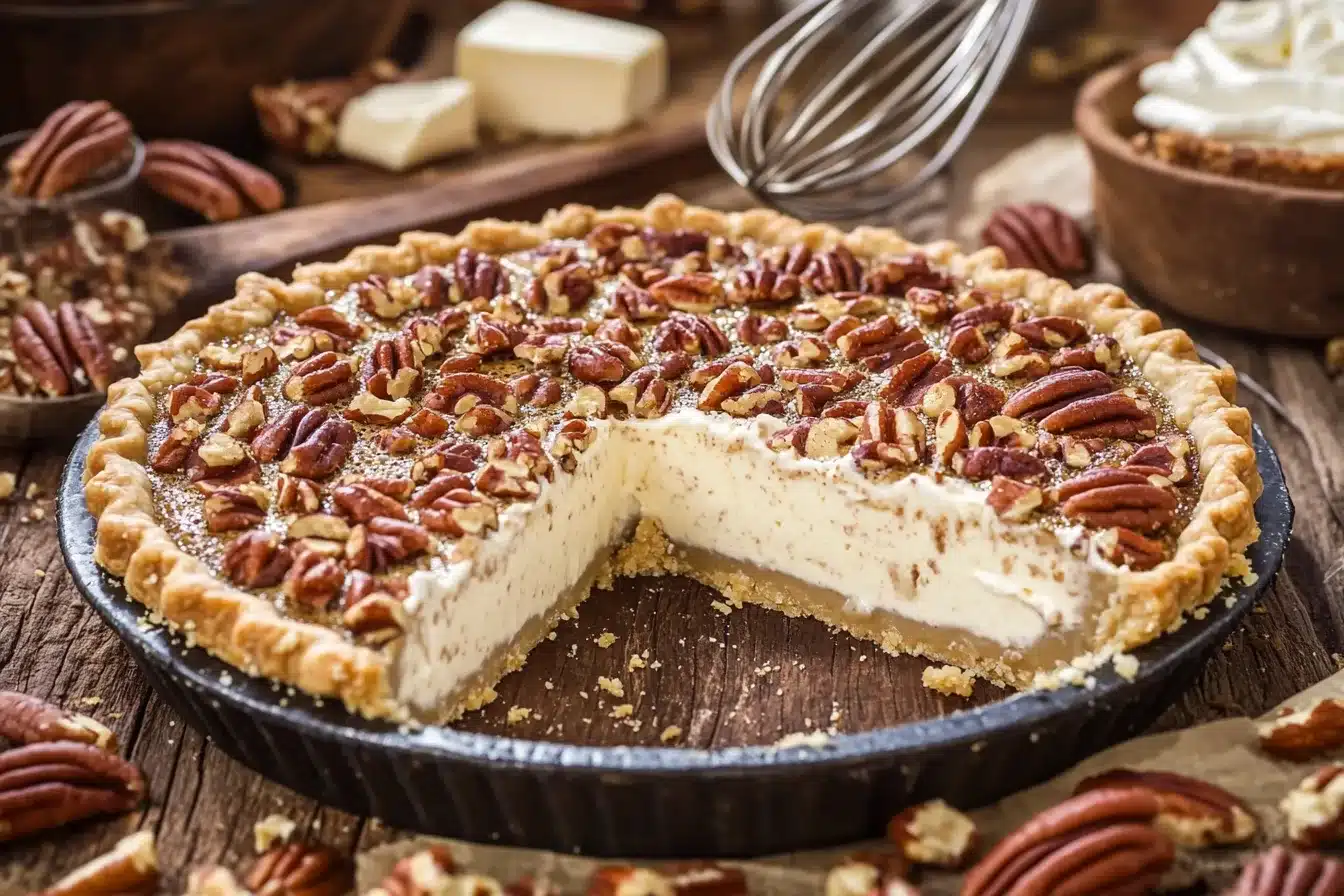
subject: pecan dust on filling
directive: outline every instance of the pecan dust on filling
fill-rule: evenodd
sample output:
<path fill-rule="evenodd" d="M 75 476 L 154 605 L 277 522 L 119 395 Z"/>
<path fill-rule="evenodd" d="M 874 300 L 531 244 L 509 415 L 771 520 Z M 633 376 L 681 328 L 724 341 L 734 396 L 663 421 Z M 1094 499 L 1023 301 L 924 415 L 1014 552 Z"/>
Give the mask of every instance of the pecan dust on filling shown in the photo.
<path fill-rule="evenodd" d="M 316 307 L 202 351 L 194 378 L 161 395 L 149 447 L 158 514 L 184 550 L 239 587 L 270 596 L 282 612 L 342 629 L 364 644 L 387 644 L 401 634 L 408 572 L 450 564 L 492 531 L 504 506 L 535 499 L 544 481 L 570 473 L 593 438 L 591 419 L 654 419 L 682 407 L 739 419 L 769 414 L 783 423 L 768 439 L 775 451 L 854 465 L 871 479 L 890 480 L 917 471 L 976 482 L 1002 519 L 1080 532 L 1074 544 L 1134 569 L 1149 569 L 1169 556 L 1198 496 L 1196 454 L 1164 404 L 1111 337 L 1095 335 L 1074 318 L 1031 316 L 1024 302 L 1004 301 L 939 269 L 921 254 L 862 261 L 848 251 L 736 244 L 695 231 L 660 232 L 604 223 L 582 240 L 558 240 L 500 257 L 464 248 L 453 263 L 402 278 L 370 277 Z"/>

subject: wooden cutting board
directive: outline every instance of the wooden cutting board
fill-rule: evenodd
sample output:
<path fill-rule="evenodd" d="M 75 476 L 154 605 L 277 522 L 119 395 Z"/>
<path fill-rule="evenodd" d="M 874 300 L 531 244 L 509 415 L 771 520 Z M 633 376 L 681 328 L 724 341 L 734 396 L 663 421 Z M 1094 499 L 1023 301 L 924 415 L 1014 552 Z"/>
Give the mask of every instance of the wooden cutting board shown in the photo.
<path fill-rule="evenodd" d="M 572 172 L 572 184 L 586 183 L 638 165 L 650 166 L 705 146 L 704 115 L 730 60 L 765 23 L 760 14 L 734 14 L 708 20 L 668 23 L 660 27 L 668 39 L 671 64 L 670 94 L 666 102 L 646 121 L 612 136 L 585 140 L 502 139 L 498 135 L 482 134 L 482 146 L 470 153 L 456 155 L 405 173 L 390 172 L 350 160 L 305 161 L 277 155 L 268 165 L 292 182 L 294 204 L 303 205 L 370 196 L 452 182 L 467 185 L 478 179 L 505 175 L 518 186 L 519 195 L 526 195 L 533 181 L 554 189 L 554 177 L 544 172 L 560 163 Z M 417 76 L 436 77 L 452 74 L 452 50 L 458 23 L 444 23 L 435 29 L 421 62 L 414 69 Z"/>

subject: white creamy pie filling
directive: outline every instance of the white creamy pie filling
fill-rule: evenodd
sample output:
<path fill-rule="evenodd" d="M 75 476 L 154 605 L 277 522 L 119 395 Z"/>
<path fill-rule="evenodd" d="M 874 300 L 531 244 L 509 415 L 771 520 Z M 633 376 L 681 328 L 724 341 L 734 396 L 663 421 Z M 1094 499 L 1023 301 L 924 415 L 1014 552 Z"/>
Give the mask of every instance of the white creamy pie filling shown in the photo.
<path fill-rule="evenodd" d="M 592 421 L 597 435 L 572 474 L 558 472 L 533 504 L 513 504 L 501 512 L 500 526 L 465 559 L 411 574 L 407 637 L 397 661 L 397 697 L 423 713 L 440 707 L 530 622 L 544 616 L 581 580 L 596 559 L 621 541 L 638 518 L 655 519 L 672 542 L 787 575 L 803 583 L 845 595 L 848 611 L 869 614 L 883 611 L 927 625 L 969 633 L 1011 649 L 1027 649 L 1049 635 L 1085 625 L 1085 609 L 1115 590 L 1123 571 L 1092 554 L 1072 549 L 1079 532 L 1004 523 L 985 502 L 985 491 L 961 480 L 914 474 L 886 483 L 865 478 L 849 457 L 819 461 L 773 452 L 764 439 L 784 424 L 767 416 L 743 422 L 683 409 L 658 420 Z"/>

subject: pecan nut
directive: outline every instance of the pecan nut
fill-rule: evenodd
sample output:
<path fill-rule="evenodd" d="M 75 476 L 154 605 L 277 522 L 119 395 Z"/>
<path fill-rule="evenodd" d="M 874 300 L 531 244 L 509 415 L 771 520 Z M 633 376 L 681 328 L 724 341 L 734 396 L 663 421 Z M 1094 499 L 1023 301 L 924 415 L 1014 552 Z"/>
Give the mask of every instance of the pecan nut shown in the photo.
<path fill-rule="evenodd" d="M 1048 467 L 1041 459 L 1020 449 L 993 447 L 965 448 L 953 457 L 952 465 L 955 472 L 972 480 L 984 480 L 999 476 L 1022 481 L 1040 480 L 1048 474 Z"/>
<path fill-rule="evenodd" d="M 1178 504 L 1175 494 L 1168 489 L 1153 484 L 1141 473 L 1121 468 L 1105 467 L 1085 472 L 1059 485 L 1055 492 L 1065 516 L 1096 528 L 1119 527 L 1136 531 L 1151 533 L 1163 528 L 1174 519 Z"/>
<path fill-rule="evenodd" d="M 348 397 L 355 392 L 355 369 L 352 361 L 333 352 L 328 351 L 313 356 L 292 368 L 290 376 L 286 381 L 283 388 L 284 395 L 293 401 L 316 405 L 328 404 Z"/>
<path fill-rule="evenodd" d="M 1174 862 L 1174 843 L 1151 824 L 1162 808 L 1158 797 L 1147 790 L 1103 788 L 1078 795 L 1038 814 L 1003 840 L 966 874 L 962 891 L 965 896 L 1005 896 L 1009 894 L 1068 892 L 1083 895 L 1116 892 L 1147 892 Z"/>
<path fill-rule="evenodd" d="M 123 838 L 109 851 L 82 865 L 42 891 L 41 896 L 96 896 L 100 894 L 116 894 L 120 896 L 151 896 L 158 890 L 159 876 L 158 859 L 153 832 L 140 831 Z"/>
<path fill-rule="evenodd" d="M 144 778 L 135 766 L 115 754 L 88 743 L 62 741 L 32 743 L 0 753 L 0 804 L 6 808 L 0 823 L 0 842 L 9 841 L 99 815 L 129 811 L 139 804 L 145 793 Z"/>
<path fill-rule="evenodd" d="M 19 367 L 29 374 L 43 392 L 50 396 L 68 395 L 77 390 L 76 365 L 57 318 L 45 304 L 36 300 L 29 300 L 23 303 L 19 315 L 11 322 L 11 340 Z"/>
<path fill-rule="evenodd" d="M 1115 389 L 1114 381 L 1103 371 L 1071 367 L 1066 367 L 1044 376 L 1013 394 L 1004 404 L 1003 413 L 1023 420 L 1040 421 L 1078 401 L 1109 394 Z"/>
<path fill-rule="evenodd" d="M 1244 802 L 1217 785 L 1184 775 L 1169 772 L 1115 769 L 1085 779 L 1076 786 L 1075 794 L 1106 788 L 1141 788 L 1152 792 L 1158 799 L 1160 808 L 1153 824 L 1180 846 L 1194 848 L 1247 842 L 1255 835 L 1258 827 L 1255 817 Z"/>
<path fill-rule="evenodd" d="M 1282 799 L 1279 806 L 1287 821 L 1290 839 L 1296 847 L 1311 849 L 1335 845 L 1344 840 L 1344 764 L 1330 763 L 1310 774 Z"/>
<path fill-rule="evenodd" d="M 405 520 L 409 519 L 405 509 L 398 500 L 366 482 L 356 482 L 338 486 L 332 492 L 332 498 L 338 512 L 347 519 L 356 523 L 366 523 L 377 517 L 387 517 Z"/>
<path fill-rule="evenodd" d="M 674 312 L 654 329 L 652 346 L 659 351 L 683 352 L 714 357 L 726 353 L 730 347 L 730 341 L 714 321 L 705 316 Z"/>
<path fill-rule="evenodd" d="M 1275 846 L 1246 865 L 1233 887 L 1226 891 L 1224 896 L 1326 896 L 1344 891 L 1344 863 L 1315 853 L 1298 853 L 1279 846 Z"/>
<path fill-rule="evenodd" d="M 50 199 L 85 182 L 109 164 L 128 155 L 132 145 L 132 128 L 126 118 L 109 104 L 102 100 L 90 102 L 72 101 L 58 108 L 6 160 L 9 193 L 40 199 Z"/>
<path fill-rule="evenodd" d="M 221 567 L 229 580 L 240 586 L 250 588 L 265 588 L 279 584 L 285 576 L 293 561 L 293 554 L 276 533 L 254 530 L 238 536 L 227 548 L 221 561 Z"/>
<path fill-rule="evenodd" d="M 180 140 L 156 140 L 147 144 L 141 178 L 151 189 L 168 199 L 192 209 L 213 222 L 230 220 L 252 214 L 276 211 L 284 205 L 284 193 L 278 181 L 267 172 L 220 149 L 196 142 Z"/>
<path fill-rule="evenodd" d="M 332 850 L 320 845 L 301 843 L 289 843 L 274 846 L 259 857 L 243 880 L 246 888 L 257 896 L 340 896 L 351 891 L 354 885 L 353 870 L 344 858 Z"/>
<path fill-rule="evenodd" d="M 338 543 L 333 546 L 316 539 L 309 539 L 295 544 L 292 552 L 293 560 L 284 577 L 283 590 L 286 596 L 300 604 L 316 608 L 323 608 L 336 599 L 344 586 L 346 571 L 337 552 L 342 546 Z"/>
<path fill-rule="evenodd" d="M 586 383 L 613 383 L 621 381 L 628 374 L 640 366 L 640 358 L 627 345 L 602 339 L 591 339 L 574 346 L 569 352 L 568 367 L 571 374 L 577 379 Z"/>
<path fill-rule="evenodd" d="M 1034 202 L 1001 207 L 994 212 L 981 234 L 983 243 L 1002 249 L 1011 267 L 1036 269 L 1055 277 L 1068 278 L 1086 273 L 1091 267 L 1091 247 L 1078 222 L 1065 212 L 1049 204 Z"/>
<path fill-rule="evenodd" d="M 112 751 L 116 750 L 116 740 L 112 732 L 99 722 L 85 715 L 72 713 L 36 697 L 16 692 L 0 691 L 0 737 L 17 744 L 27 744 L 43 742 L 68 741 L 88 744 Z"/>
<path fill-rule="evenodd" d="M 371 892 L 369 896 L 429 896 L 433 894 L 446 893 L 455 882 L 454 876 L 458 869 L 453 857 L 447 848 L 439 846 L 429 846 L 399 860 L 381 884 Z M 477 891 L 463 887 L 463 892 L 472 893 Z"/>
<path fill-rule="evenodd" d="M 280 467 L 281 472 L 316 480 L 324 479 L 334 474 L 344 463 L 355 441 L 355 428 L 344 420 L 333 417 L 322 408 L 305 410 L 293 428 L 292 441 Z"/>
<path fill-rule="evenodd" d="M 1344 746 L 1344 701 L 1334 698 L 1323 698 L 1312 702 L 1300 710 L 1287 710 L 1277 717 L 1258 726 L 1259 743 L 1262 750 L 1274 756 L 1295 761 L 1307 760 Z"/>
<path fill-rule="evenodd" d="M 1135 571 L 1141 571 L 1153 568 L 1162 562 L 1165 557 L 1165 550 L 1161 542 L 1147 538 L 1130 529 L 1115 527 L 1095 534 L 1092 538 L 1092 544 L 1100 555 L 1115 565 L 1126 566 Z"/>
<path fill-rule="evenodd" d="M 377 573 L 426 551 L 429 545 L 430 535 L 424 527 L 404 519 L 380 516 L 352 528 L 345 546 L 345 555 L 352 568 Z"/>
<path fill-rule="evenodd" d="M 993 509 L 1000 519 L 1010 522 L 1024 522 L 1045 502 L 1042 490 L 1039 486 L 1027 484 L 1001 475 L 995 475 L 992 480 L 991 487 L 985 502 Z"/>
<path fill-rule="evenodd" d="M 263 521 L 270 502 L 269 493 L 260 485 L 253 483 L 244 483 L 233 486 L 223 486 L 212 491 L 205 501 L 203 512 L 208 531 L 218 533 L 250 529 Z"/>
<path fill-rule="evenodd" d="M 918 896 L 919 891 L 904 879 L 909 870 L 908 863 L 902 854 L 893 850 L 865 850 L 846 857 L 840 862 L 828 870 L 824 885 L 824 896 Z"/>
<path fill-rule="evenodd" d="M 800 456 L 821 459 L 841 456 L 858 437 L 859 428 L 849 420 L 841 418 L 823 418 L 819 419 L 805 419 L 794 425 L 778 430 L 769 437 L 766 444 L 775 451 L 783 451 L 791 448 Z"/>

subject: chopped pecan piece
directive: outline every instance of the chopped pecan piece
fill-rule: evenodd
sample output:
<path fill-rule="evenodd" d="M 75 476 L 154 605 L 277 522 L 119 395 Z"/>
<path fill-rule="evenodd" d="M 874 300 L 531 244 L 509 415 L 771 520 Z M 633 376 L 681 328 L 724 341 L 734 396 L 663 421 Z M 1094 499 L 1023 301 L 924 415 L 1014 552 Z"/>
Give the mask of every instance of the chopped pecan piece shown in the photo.
<path fill-rule="evenodd" d="M 1162 809 L 1159 798 L 1147 790 L 1105 788 L 1081 794 L 1041 812 L 1003 840 L 966 874 L 962 891 L 965 896 L 1000 896 L 1011 893 L 1058 893 L 1099 894 L 1111 892 L 1146 893 L 1172 864 L 1176 853 L 1172 842 L 1151 824 Z"/>
<path fill-rule="evenodd" d="M 1139 448 L 1125 460 L 1124 467 L 1150 477 L 1157 476 L 1175 485 L 1183 485 L 1192 481 L 1195 475 L 1197 458 L 1190 450 L 1189 442 L 1184 437 L 1174 437 L 1163 442 L 1143 446 Z"/>
<path fill-rule="evenodd" d="M 991 348 L 983 332 L 978 328 L 971 326 L 963 326 L 951 332 L 947 348 L 948 354 L 957 359 L 969 364 L 979 363 L 989 356 Z"/>
<path fill-rule="evenodd" d="M 798 299 L 801 294 L 801 282 L 797 276 L 771 267 L 745 268 L 738 273 L 733 283 L 732 300 L 739 304 L 756 303 L 784 303 Z"/>
<path fill-rule="evenodd" d="M 417 492 L 412 501 L 420 508 L 419 516 L 423 525 L 431 531 L 456 538 L 468 535 L 477 535 L 497 527 L 498 523 L 496 506 L 487 498 L 473 491 L 471 480 L 462 474 L 443 472 Z"/>
<path fill-rule="evenodd" d="M 1259 742 L 1262 750 L 1276 757 L 1297 761 L 1307 760 L 1344 746 L 1344 700 L 1333 698 L 1317 699 L 1300 710 L 1286 710 L 1277 717 L 1258 726 Z"/>
<path fill-rule="evenodd" d="M 320 508 L 322 497 L 322 490 L 319 484 L 303 477 L 280 474 L 276 481 L 276 496 L 274 504 L 277 510 L 283 513 L 301 513 L 308 514 L 316 512 Z"/>
<path fill-rule="evenodd" d="M 1117 373 L 1123 368 L 1125 359 L 1122 349 L 1114 338 L 1109 336 L 1097 336 L 1084 345 L 1060 348 L 1049 358 L 1052 368 L 1076 367 L 1113 373 Z"/>
<path fill-rule="evenodd" d="M 454 373 L 443 376 L 438 387 L 425 397 L 425 405 L 432 410 L 461 416 L 479 405 L 486 405 L 512 414 L 517 412 L 517 401 L 506 383 L 494 377 L 479 373 Z"/>
<path fill-rule="evenodd" d="M 648 289 L 656 301 L 679 311 L 696 314 L 712 312 L 727 303 L 723 285 L 713 275 L 700 273 L 690 273 L 665 278 L 652 284 Z"/>
<path fill-rule="evenodd" d="M 1153 824 L 1180 846 L 1194 848 L 1247 842 L 1254 837 L 1258 827 L 1256 820 L 1244 802 L 1217 785 L 1184 775 L 1170 772 L 1115 769 L 1084 779 L 1075 787 L 1075 794 L 1106 788 L 1141 788 L 1151 792 L 1158 798 L 1160 810 Z"/>
<path fill-rule="evenodd" d="M 342 415 L 348 419 L 360 422 L 383 425 L 392 425 L 400 422 L 409 417 L 414 409 L 410 400 L 404 397 L 391 400 L 381 398 L 371 392 L 360 392 L 349 404 Z"/>
<path fill-rule="evenodd" d="M 907 408 L 896 408 L 879 401 L 869 402 L 860 422 L 859 443 L 854 450 L 855 459 L 861 467 L 868 469 L 917 464 L 923 460 L 928 435 L 923 420 L 913 411 Z"/>
<path fill-rule="evenodd" d="M 412 479 L 418 482 L 427 481 L 439 472 L 445 470 L 470 474 L 476 471 L 482 459 L 482 451 L 478 446 L 466 441 L 442 440 L 416 462 L 412 469 Z"/>
<path fill-rule="evenodd" d="M 863 282 L 864 291 L 881 295 L 898 295 L 915 290 L 943 291 L 952 287 L 953 280 L 948 274 L 933 267 L 924 253 L 914 253 L 907 256 L 884 259 L 872 265 Z"/>
<path fill-rule="evenodd" d="M 566 420 L 558 429 L 552 440 L 550 450 L 562 469 L 572 472 L 576 465 L 575 455 L 581 453 L 590 447 L 596 436 L 596 431 L 584 419 Z"/>
<path fill-rule="evenodd" d="M 1132 530 L 1118 527 L 1102 531 L 1092 537 L 1092 543 L 1102 557 L 1117 565 L 1126 566 L 1135 571 L 1141 571 L 1153 568 L 1162 562 L 1165 556 L 1165 550 L 1162 543 L 1145 537 Z"/>
<path fill-rule="evenodd" d="M 918 896 L 918 890 L 903 878 L 909 870 L 908 864 L 901 854 L 893 850 L 865 850 L 846 857 L 828 871 L 824 886 L 824 896 Z"/>
<path fill-rule="evenodd" d="M 500 498 L 526 499 L 535 497 L 540 491 L 540 487 L 528 466 L 508 459 L 496 459 L 487 462 L 476 475 L 474 481 L 475 487 L 483 493 Z"/>
<path fill-rule="evenodd" d="M 80 866 L 43 891 L 40 896 L 151 896 L 158 890 L 159 878 L 158 858 L 152 831 L 139 831 L 120 840 L 113 849 Z"/>
<path fill-rule="evenodd" d="M 338 486 L 332 490 L 333 501 L 337 511 L 350 521 L 357 523 L 365 523 L 379 516 L 407 520 L 408 516 L 401 502 L 365 482 L 355 482 Z"/>
<path fill-rule="evenodd" d="M 406 420 L 406 429 L 415 434 L 428 439 L 435 439 L 445 434 L 452 426 L 444 416 L 426 408 L 421 408 Z"/>
<path fill-rule="evenodd" d="M 435 896 L 448 893 L 457 881 L 454 875 L 458 869 L 448 848 L 439 846 L 429 846 L 397 861 L 387 878 L 376 888 L 368 896 Z M 478 896 L 479 891 L 473 888 L 462 887 L 462 893 Z"/>
<path fill-rule="evenodd" d="M 374 444 L 382 450 L 391 455 L 401 455 L 413 452 L 419 446 L 414 434 L 408 429 L 401 427 L 395 427 L 377 433 L 374 437 Z"/>
<path fill-rule="evenodd" d="M 355 284 L 352 288 L 361 309 L 383 320 L 393 320 L 418 307 L 423 298 L 421 292 L 410 283 L 404 280 L 373 274 L 363 281 Z"/>
<path fill-rule="evenodd" d="M 906 859 L 914 864 L 953 869 L 962 867 L 976 847 L 979 837 L 975 823 L 966 815 L 941 800 L 934 800 L 912 806 L 892 818 L 887 827 L 887 837 L 899 848 Z"/>
<path fill-rule="evenodd" d="M 995 475 L 992 480 L 991 488 L 985 502 L 995 511 L 999 518 L 1011 522 L 1023 522 L 1029 518 L 1033 512 L 1042 506 L 1044 499 L 1042 489 L 1038 486 L 1025 483 L 1003 476 Z"/>
<path fill-rule="evenodd" d="M 611 313 L 625 319 L 639 321 L 662 319 L 668 315 L 668 306 L 650 291 L 627 280 L 622 280 L 611 294 Z"/>
<path fill-rule="evenodd" d="M 656 326 L 653 332 L 653 347 L 660 351 L 677 351 L 714 357 L 726 353 L 731 345 L 727 337 L 712 320 L 705 316 L 675 312 L 667 319 Z"/>
<path fill-rule="evenodd" d="M 774 387 L 762 384 L 748 389 L 740 394 L 724 399 L 720 406 L 721 410 L 737 417 L 747 417 L 766 414 L 779 416 L 785 413 L 784 394 Z"/>
<path fill-rule="evenodd" d="M 1056 349 L 1083 341 L 1088 335 L 1086 328 L 1081 322 L 1073 318 L 1061 316 L 1044 316 L 1027 319 L 1012 325 L 1012 331 L 1025 339 L 1032 346 L 1039 349 Z"/>
<path fill-rule="evenodd" d="M 772 362 L 781 367 L 803 367 L 815 364 L 823 364 L 830 359 L 831 352 L 829 347 L 822 341 L 814 337 L 806 336 L 798 339 L 780 343 L 770 354 Z"/>
<path fill-rule="evenodd" d="M 657 365 L 646 365 L 633 372 L 609 392 L 610 400 L 625 406 L 627 414 L 633 417 L 654 418 L 663 416 L 669 409 L 674 396 L 672 386 L 662 378 Z"/>
<path fill-rule="evenodd" d="M 430 536 L 424 527 L 406 520 L 380 516 L 353 527 L 345 546 L 345 555 L 352 568 L 377 573 L 427 550 Z"/>
<path fill-rule="evenodd" d="M 459 416 L 456 425 L 458 431 L 470 436 L 479 437 L 501 433 L 513 424 L 514 419 L 512 414 L 504 410 L 485 404 L 478 404 L 468 409 Z"/>
<path fill-rule="evenodd" d="M 522 326 L 508 321 L 478 315 L 471 319 L 464 348 L 485 358 L 498 354 L 511 351 L 526 338 L 527 332 Z"/>
<path fill-rule="evenodd" d="M 640 331 L 623 318 L 611 318 L 600 323 L 592 335 L 598 340 L 604 340 L 624 345 L 633 350 L 637 348 L 642 340 L 642 335 Z"/>
<path fill-rule="evenodd" d="M 859 430 L 855 424 L 843 418 L 825 418 L 821 419 L 805 419 L 793 425 L 779 430 L 772 434 L 767 441 L 768 446 L 777 451 L 792 449 L 800 456 L 823 459 L 842 455 L 858 436 Z"/>
<path fill-rule="evenodd" d="M 756 346 L 777 343 L 784 339 L 788 333 L 787 324 L 780 318 L 764 316 L 755 313 L 746 315 L 739 320 L 736 326 L 736 334 L 743 343 Z"/>
<path fill-rule="evenodd" d="M 730 364 L 723 370 L 715 375 L 705 386 L 696 405 L 702 410 L 719 410 L 725 400 L 740 394 L 761 383 L 761 375 L 749 364 L 739 361 Z"/>
<path fill-rule="evenodd" d="M 453 264 L 451 292 L 453 301 L 460 302 L 476 299 L 488 299 L 507 293 L 510 287 L 509 276 L 496 258 L 489 254 L 468 248 L 461 248 Z"/>
<path fill-rule="evenodd" d="M 151 460 L 151 467 L 158 472 L 176 472 L 182 469 L 203 431 L 205 427 L 198 421 L 189 419 L 171 429 Z"/>
<path fill-rule="evenodd" d="M 284 577 L 283 590 L 287 597 L 307 606 L 323 608 L 338 597 L 345 581 L 345 570 L 337 555 L 316 549 L 311 543 L 300 542 L 293 552 L 293 560 Z"/>
<path fill-rule="evenodd" d="M 255 460 L 249 456 L 243 443 L 223 432 L 216 432 L 202 441 L 188 457 L 186 463 L 188 478 L 195 483 L 210 483 L 216 485 L 234 485 L 255 481 L 260 478 L 260 470 Z"/>
<path fill-rule="evenodd" d="M 275 533 L 257 530 L 244 533 L 236 538 L 225 551 L 221 563 L 223 569 L 229 580 L 240 586 L 250 588 L 265 588 L 278 584 L 288 571 L 293 559 L 289 549 Z"/>
<path fill-rule="evenodd" d="M 1304 849 L 1313 849 L 1337 845 L 1344 840 L 1344 764 L 1329 763 L 1306 777 L 1280 801 L 1279 807 L 1287 820 L 1290 839 L 1294 845 Z"/>

